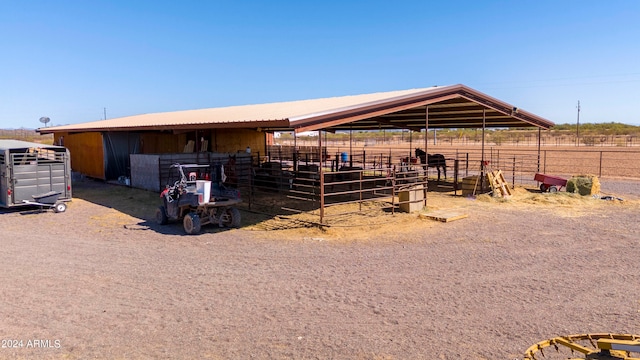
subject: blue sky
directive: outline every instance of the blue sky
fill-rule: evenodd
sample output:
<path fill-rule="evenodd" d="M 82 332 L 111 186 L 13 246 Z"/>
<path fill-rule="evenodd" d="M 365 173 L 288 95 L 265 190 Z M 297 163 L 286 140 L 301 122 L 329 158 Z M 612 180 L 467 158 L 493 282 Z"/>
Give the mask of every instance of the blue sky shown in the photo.
<path fill-rule="evenodd" d="M 38 128 L 40 116 L 50 116 L 52 125 L 70 124 L 103 119 L 105 107 L 108 118 L 157 112 L 306 99 L 456 84 L 461 83 L 558 123 L 576 123 L 578 100 L 581 104 L 580 122 L 619 122 L 640 125 L 640 113 L 636 106 L 640 99 L 640 1 L 375 1 L 148 1 L 0 1 L 0 128 Z"/>

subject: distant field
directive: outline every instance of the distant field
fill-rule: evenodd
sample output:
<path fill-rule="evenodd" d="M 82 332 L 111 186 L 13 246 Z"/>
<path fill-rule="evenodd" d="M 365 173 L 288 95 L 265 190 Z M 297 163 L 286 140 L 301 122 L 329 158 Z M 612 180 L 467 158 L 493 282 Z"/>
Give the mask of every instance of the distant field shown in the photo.
<path fill-rule="evenodd" d="M 47 144 L 53 144 L 53 134 L 41 135 L 34 130 L 30 129 L 13 129 L 9 130 L 5 129 L 0 129 L 0 139 L 12 139 L 33 142 Z"/>
<path fill-rule="evenodd" d="M 640 178 L 640 147 L 636 146 L 586 146 L 564 145 L 540 146 L 540 166 L 538 170 L 538 145 L 496 145 L 491 143 L 484 146 L 484 158 L 481 144 L 469 145 L 457 144 L 433 145 L 431 142 L 428 146 L 428 153 L 441 153 L 448 159 L 447 166 L 452 168 L 454 159 L 460 160 L 460 167 L 468 172 L 474 172 L 480 168 L 481 159 L 488 160 L 493 168 L 502 170 L 508 173 L 512 172 L 526 180 L 531 177 L 531 173 L 540 172 L 568 176 L 580 174 L 591 174 L 603 177 L 617 177 Z M 343 152 L 353 155 L 354 161 L 359 162 L 364 155 L 367 163 L 381 161 L 386 164 L 390 155 L 392 164 L 398 164 L 401 158 L 412 156 L 415 148 L 424 148 L 424 140 L 418 142 L 412 141 L 371 144 L 364 142 L 347 143 L 327 141 L 327 153 L 334 158 Z M 298 142 L 297 146 L 317 146 L 317 141 Z"/>

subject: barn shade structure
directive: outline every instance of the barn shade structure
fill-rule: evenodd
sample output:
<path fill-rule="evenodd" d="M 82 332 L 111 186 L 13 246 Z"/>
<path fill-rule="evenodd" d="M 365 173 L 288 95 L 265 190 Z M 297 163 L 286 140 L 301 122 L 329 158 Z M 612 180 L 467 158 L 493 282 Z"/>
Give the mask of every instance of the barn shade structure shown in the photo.
<path fill-rule="evenodd" d="M 70 125 L 40 128 L 39 133 L 111 131 L 169 130 L 178 131 L 215 128 L 220 129 L 240 128 L 264 131 L 292 131 L 301 132 L 315 130 L 335 131 L 340 130 L 391 129 L 406 129 L 419 130 L 425 128 L 426 110 L 429 109 L 428 119 L 430 128 L 482 128 L 536 127 L 549 130 L 554 124 L 550 121 L 463 85 L 446 86 L 328 98 L 261 104 L 147 114 Z"/>
<path fill-rule="evenodd" d="M 129 154 L 183 152 L 188 141 L 195 141 L 192 152 L 206 151 L 235 153 L 249 146 L 255 151 L 265 154 L 268 142 L 274 132 L 343 131 L 404 129 L 418 132 L 427 129 L 468 128 L 482 129 L 491 128 L 537 128 L 541 130 L 551 128 L 555 123 L 466 86 L 459 84 L 455 85 L 357 95 L 273 103 L 146 114 L 62 126 L 46 127 L 37 130 L 43 134 L 52 133 L 57 144 L 63 144 L 71 150 L 71 163 L 74 170 L 99 178 L 112 177 L 126 170 Z M 318 136 L 318 148 L 322 149 L 322 136 Z M 428 148 L 428 142 L 425 136 L 424 148 Z M 114 164 L 120 164 L 114 171 Z"/>
<path fill-rule="evenodd" d="M 385 93 L 388 97 L 356 105 L 313 114 L 308 114 L 290 119 L 291 127 L 298 132 L 314 130 L 336 131 L 343 130 L 405 129 L 419 131 L 427 127 L 436 129 L 451 128 L 484 128 L 536 127 L 547 130 L 554 125 L 552 122 L 462 85 L 409 90 L 405 92 Z"/>

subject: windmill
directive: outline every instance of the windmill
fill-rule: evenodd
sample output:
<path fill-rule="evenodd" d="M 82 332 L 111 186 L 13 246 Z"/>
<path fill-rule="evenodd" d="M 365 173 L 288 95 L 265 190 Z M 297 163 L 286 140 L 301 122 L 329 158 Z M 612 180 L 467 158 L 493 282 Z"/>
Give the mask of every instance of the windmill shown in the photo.
<path fill-rule="evenodd" d="M 40 122 L 45 124 L 45 128 L 48 122 L 50 122 L 50 118 L 48 117 L 41 117 L 39 120 Z"/>

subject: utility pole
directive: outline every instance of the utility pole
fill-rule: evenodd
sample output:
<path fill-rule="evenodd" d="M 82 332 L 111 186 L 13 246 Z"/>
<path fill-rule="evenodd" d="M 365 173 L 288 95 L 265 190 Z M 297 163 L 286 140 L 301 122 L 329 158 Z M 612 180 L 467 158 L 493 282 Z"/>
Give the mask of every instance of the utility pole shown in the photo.
<path fill-rule="evenodd" d="M 577 119 L 576 136 L 576 146 L 579 146 L 579 127 L 580 109 L 580 101 L 578 101 L 577 110 Z"/>
<path fill-rule="evenodd" d="M 106 107 L 102 108 L 104 109 L 104 120 L 108 119 L 107 118 L 106 111 Z"/>

